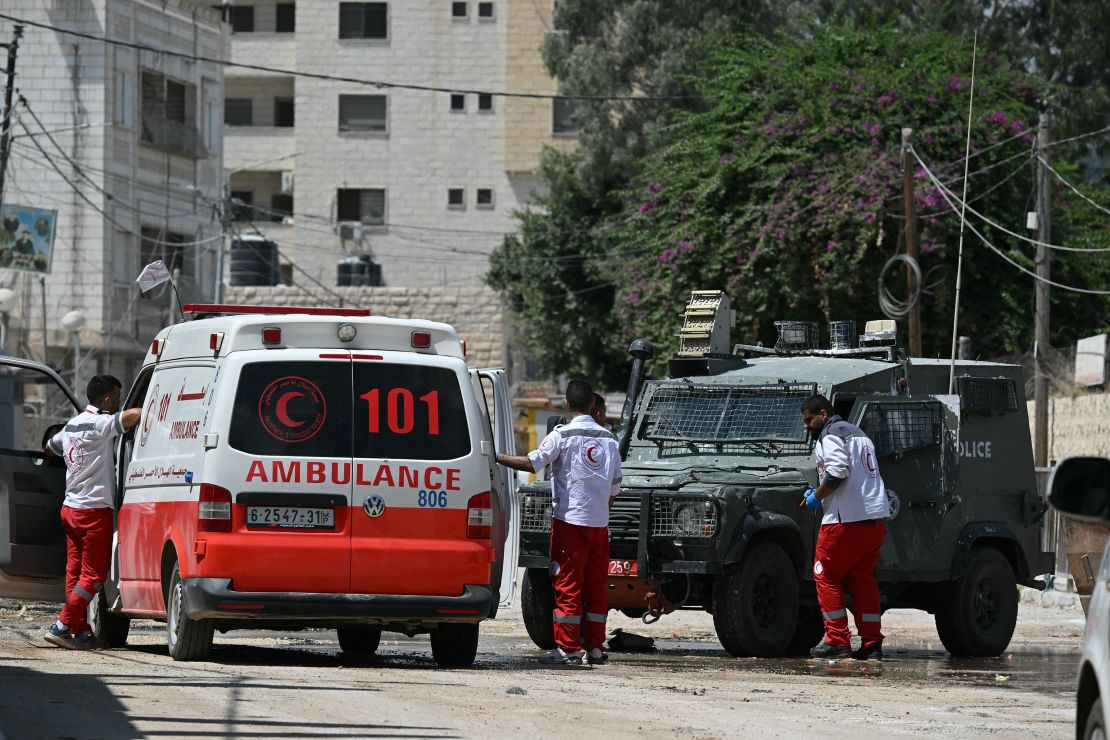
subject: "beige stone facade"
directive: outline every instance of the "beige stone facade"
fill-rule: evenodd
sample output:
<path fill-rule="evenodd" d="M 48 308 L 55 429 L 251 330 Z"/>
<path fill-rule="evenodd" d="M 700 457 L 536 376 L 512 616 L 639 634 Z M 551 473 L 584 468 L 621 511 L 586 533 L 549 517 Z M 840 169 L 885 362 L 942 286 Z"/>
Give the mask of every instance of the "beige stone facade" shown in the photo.
<path fill-rule="evenodd" d="M 1110 457 L 1110 394 L 1106 392 L 1052 397 L 1049 401 L 1048 429 L 1049 459 L 1057 461 L 1073 456 L 1093 456 Z M 1030 431 L 1032 436 L 1034 427 L 1034 405 L 1031 400 L 1028 404 Z"/>
<path fill-rule="evenodd" d="M 455 327 L 461 339 L 466 342 L 468 364 L 474 368 L 505 367 L 507 361 L 502 311 L 498 297 L 491 289 L 482 287 L 466 287 L 443 289 L 388 287 L 359 287 L 355 288 L 337 288 L 335 292 L 347 306 L 370 309 L 374 315 L 405 319 L 422 319 L 446 323 Z M 229 288 L 225 299 L 232 304 L 299 306 L 320 306 L 318 297 L 296 286 Z"/>

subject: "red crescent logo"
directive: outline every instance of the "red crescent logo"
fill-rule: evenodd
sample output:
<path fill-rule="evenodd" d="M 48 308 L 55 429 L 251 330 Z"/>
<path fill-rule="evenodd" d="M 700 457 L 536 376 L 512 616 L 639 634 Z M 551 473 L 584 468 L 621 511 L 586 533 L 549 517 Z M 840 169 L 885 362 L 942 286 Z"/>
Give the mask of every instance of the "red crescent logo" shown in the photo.
<path fill-rule="evenodd" d="M 258 417 L 264 431 L 277 440 L 288 443 L 302 443 L 316 436 L 322 428 L 327 418 L 327 403 L 324 395 L 318 386 L 306 378 L 297 376 L 284 376 L 273 381 L 263 390 L 258 403 Z M 299 418 L 290 417 L 288 405 L 295 399 L 300 399 L 297 411 Z"/>
<path fill-rule="evenodd" d="M 288 404 L 293 398 L 302 397 L 304 394 L 298 391 L 291 391 L 285 393 L 280 397 L 275 405 L 275 413 L 279 421 L 286 426 L 292 428 L 299 428 L 305 424 L 305 420 L 297 421 L 290 417 L 288 413 Z"/>
<path fill-rule="evenodd" d="M 580 451 L 581 461 L 589 468 L 593 470 L 599 470 L 605 462 L 605 453 L 600 443 L 595 440 L 591 440 L 584 444 Z"/>
<path fill-rule="evenodd" d="M 875 473 L 877 469 L 875 463 L 873 453 L 869 450 L 864 451 L 863 461 L 865 467 L 869 473 Z"/>
<path fill-rule="evenodd" d="M 594 452 L 596 451 L 596 447 L 589 447 L 586 451 L 586 455 L 590 462 L 595 463 L 597 462 L 594 457 Z"/>

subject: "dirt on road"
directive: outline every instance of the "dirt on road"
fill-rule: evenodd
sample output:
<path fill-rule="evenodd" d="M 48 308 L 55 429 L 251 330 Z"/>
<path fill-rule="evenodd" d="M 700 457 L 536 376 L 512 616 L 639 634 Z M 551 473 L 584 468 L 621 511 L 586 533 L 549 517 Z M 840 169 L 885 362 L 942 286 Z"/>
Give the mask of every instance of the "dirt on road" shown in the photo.
<path fill-rule="evenodd" d="M 1001 658 L 985 660 L 952 660 L 940 646 L 929 614 L 897 610 L 884 615 L 885 662 L 734 659 L 720 649 L 708 614 L 682 611 L 649 626 L 613 612 L 609 626 L 656 638 L 654 652 L 616 654 L 605 667 L 544 667 L 534 661 L 541 652 L 528 640 L 518 609 L 483 624 L 478 660 L 471 670 L 440 670 L 432 663 L 427 636 L 411 638 L 386 633 L 376 657 L 355 660 L 341 653 L 333 631 L 217 633 L 210 662 L 176 663 L 167 656 L 163 625 L 143 620 L 133 623 L 129 646 L 118 650 L 76 652 L 50 647 L 41 635 L 56 613 L 56 605 L 0 601 L 0 730 L 6 738 L 233 737 L 576 737 L 854 737 L 903 736 L 1061 738 L 1074 736 L 1074 679 L 1083 632 L 1082 611 L 1022 604 L 1015 641 Z"/>

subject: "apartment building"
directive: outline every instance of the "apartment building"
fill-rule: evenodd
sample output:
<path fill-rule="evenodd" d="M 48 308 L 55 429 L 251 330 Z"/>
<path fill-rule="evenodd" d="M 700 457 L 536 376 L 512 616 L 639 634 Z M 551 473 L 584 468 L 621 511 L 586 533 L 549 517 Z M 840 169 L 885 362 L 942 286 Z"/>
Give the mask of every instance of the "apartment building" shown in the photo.
<path fill-rule="evenodd" d="M 436 0 L 379 2 L 236 0 L 223 8 L 232 33 L 231 52 L 233 62 L 323 76 L 327 79 L 231 67 L 225 76 L 225 157 L 236 234 L 263 234 L 278 244 L 282 280 L 327 297 L 326 289 L 343 283 L 337 262 L 360 258 L 375 260 L 364 284 L 414 287 L 477 286 L 488 265 L 488 254 L 516 226 L 512 211 L 529 202 L 538 184 L 535 175 L 543 146 L 574 146 L 575 136 L 567 107 L 551 100 L 513 98 L 489 94 L 502 91 L 554 94 L 557 85 L 547 74 L 538 51 L 552 23 L 552 0 Z M 405 85 L 439 88 L 434 92 Z"/>
<path fill-rule="evenodd" d="M 69 372 L 74 365 L 73 336 L 59 321 L 68 312 L 80 310 L 86 323 L 75 335 L 82 349 L 80 379 L 102 371 L 132 378 L 156 331 L 176 314 L 176 299 L 165 287 L 140 296 L 135 280 L 145 263 L 161 258 L 175 272 L 182 301 L 211 299 L 216 289 L 216 258 L 223 231 L 213 209 L 219 202 L 223 180 L 222 136 L 223 65 L 105 43 L 99 38 L 141 44 L 163 51 L 220 59 L 228 55 L 228 31 L 212 7 L 189 0 L 8 0 L 4 11 L 26 20 L 52 26 L 54 31 L 28 25 L 18 48 L 16 84 L 28 105 L 18 107 L 3 202 L 57 210 L 51 272 L 43 276 L 0 269 L 0 284 L 16 294 L 5 315 L 10 328 L 4 353 L 46 360 Z M 1 22 L 0 37 L 12 39 L 13 23 Z M 65 34 L 61 29 L 80 32 L 94 38 Z"/>

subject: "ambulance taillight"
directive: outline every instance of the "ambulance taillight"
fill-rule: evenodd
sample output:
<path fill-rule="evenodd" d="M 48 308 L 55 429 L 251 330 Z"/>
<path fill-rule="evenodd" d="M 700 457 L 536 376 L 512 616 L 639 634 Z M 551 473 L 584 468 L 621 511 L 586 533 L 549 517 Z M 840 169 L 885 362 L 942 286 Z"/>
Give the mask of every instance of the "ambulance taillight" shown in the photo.
<path fill-rule="evenodd" d="M 229 490 L 210 484 L 201 484 L 199 495 L 198 522 L 198 530 L 202 532 L 230 532 L 232 523 L 231 516 L 231 494 Z"/>
<path fill-rule="evenodd" d="M 490 492 L 486 492 L 470 497 L 468 504 L 467 529 L 467 537 L 477 539 L 491 539 L 492 517 L 492 496 Z"/>
<path fill-rule="evenodd" d="M 276 327 L 267 327 L 262 329 L 262 343 L 266 346 L 271 346 L 280 345 L 282 340 L 282 333 L 280 328 Z"/>
<path fill-rule="evenodd" d="M 415 349 L 428 349 L 431 345 L 431 334 L 427 332 L 412 332 L 411 337 L 411 347 Z"/>

